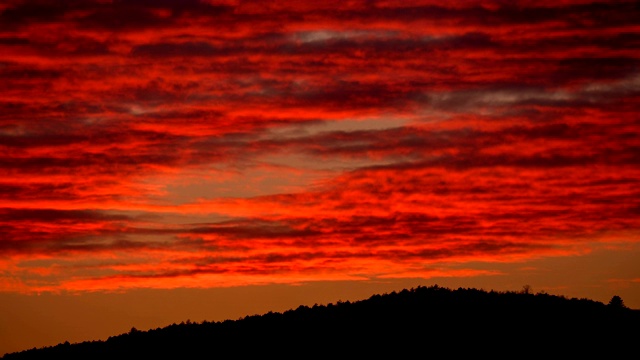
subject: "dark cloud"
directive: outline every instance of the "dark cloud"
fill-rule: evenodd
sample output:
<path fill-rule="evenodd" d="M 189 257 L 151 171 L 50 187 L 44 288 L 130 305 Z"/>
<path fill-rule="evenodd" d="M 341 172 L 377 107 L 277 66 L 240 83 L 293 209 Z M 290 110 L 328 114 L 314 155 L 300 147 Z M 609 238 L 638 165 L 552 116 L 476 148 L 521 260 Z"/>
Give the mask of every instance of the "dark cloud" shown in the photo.
<path fill-rule="evenodd" d="M 27 1 L 11 4 L 10 4 L 8 8 L 3 9 L 0 16 L 2 27 L 11 27 L 25 25 L 31 22 L 50 22 L 58 20 L 70 9 L 66 6 L 73 6 L 70 1 L 66 4 L 61 2 L 41 1 Z"/>
<path fill-rule="evenodd" d="M 210 234 L 222 236 L 226 238 L 237 239 L 285 239 L 316 236 L 323 233 L 309 229 L 298 229 L 290 227 L 285 224 L 276 222 L 272 223 L 259 220 L 254 220 L 243 223 L 226 223 L 222 225 L 218 225 L 191 227 L 188 230 L 188 234 Z"/>
<path fill-rule="evenodd" d="M 166 57 L 182 57 L 205 56 L 209 56 L 216 55 L 220 53 L 212 44 L 205 42 L 187 42 L 185 43 L 164 43 L 146 44 L 135 47 L 132 51 L 132 55 L 137 56 Z"/>
<path fill-rule="evenodd" d="M 173 25 L 175 19 L 187 13 L 210 16 L 215 16 L 232 12 L 235 7 L 224 5 L 215 5 L 196 0 L 180 1 L 147 1 L 143 0 L 127 1 L 120 0 L 107 2 L 101 1 L 77 1 L 55 2 L 37 0 L 39 1 L 22 1 L 11 4 L 0 13 L 0 18 L 5 27 L 14 28 L 31 24 L 45 22 L 49 23 L 67 21 L 84 28 L 97 28 L 115 31 L 137 29 L 151 27 L 163 27 Z M 167 15 L 158 13 L 157 10 L 167 10 Z"/>
<path fill-rule="evenodd" d="M 118 220 L 128 220 L 129 216 L 121 215 L 106 214 L 100 211 L 80 210 L 39 209 L 22 209 L 0 208 L 0 214 L 2 214 L 3 221 L 11 222 L 18 221 L 41 221 L 45 222 L 54 221 L 52 222 L 63 221 L 82 222 L 91 221 Z"/>
<path fill-rule="evenodd" d="M 0 45 L 26 45 L 30 44 L 30 40 L 28 38 L 22 37 L 0 37 Z"/>

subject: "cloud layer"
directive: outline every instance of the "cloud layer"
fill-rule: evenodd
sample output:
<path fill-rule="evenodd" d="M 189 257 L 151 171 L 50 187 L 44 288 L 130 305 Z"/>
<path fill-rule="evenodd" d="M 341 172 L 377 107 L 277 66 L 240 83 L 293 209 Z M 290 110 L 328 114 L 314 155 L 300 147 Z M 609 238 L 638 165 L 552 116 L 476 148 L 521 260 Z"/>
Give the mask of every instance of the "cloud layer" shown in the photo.
<path fill-rule="evenodd" d="M 10 1 L 0 6 L 0 227 L 0 291 L 114 290 L 135 287 L 204 287 L 330 280 L 479 275 L 471 262 L 504 262 L 587 253 L 594 245 L 637 242 L 640 225 L 640 66 L 639 9 L 634 2 L 556 1 L 516 2 L 362 1 L 308 2 L 254 1 Z M 449 265 L 470 263 L 463 271 Z"/>

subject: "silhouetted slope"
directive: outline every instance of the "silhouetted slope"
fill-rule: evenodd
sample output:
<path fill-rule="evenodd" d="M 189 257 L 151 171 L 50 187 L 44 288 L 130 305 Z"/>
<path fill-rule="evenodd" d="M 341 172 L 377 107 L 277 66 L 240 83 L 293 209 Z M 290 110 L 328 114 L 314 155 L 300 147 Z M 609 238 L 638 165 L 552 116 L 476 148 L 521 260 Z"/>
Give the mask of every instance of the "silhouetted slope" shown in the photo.
<path fill-rule="evenodd" d="M 303 306 L 280 313 L 273 312 L 220 322 L 184 323 L 146 331 L 135 330 L 101 341 L 65 344 L 4 355 L 3 359 L 49 359 L 198 358 L 266 356 L 306 358 L 317 356 L 340 358 L 349 354 L 358 358 L 363 357 L 411 355 L 430 356 L 490 355 L 494 357 L 513 356 L 520 358 L 529 356 L 592 355 L 636 352 L 640 339 L 640 311 L 584 299 L 570 299 L 560 296 L 519 292 L 499 292 L 460 288 L 456 290 L 432 286 L 373 296 L 365 300 L 324 305 Z"/>

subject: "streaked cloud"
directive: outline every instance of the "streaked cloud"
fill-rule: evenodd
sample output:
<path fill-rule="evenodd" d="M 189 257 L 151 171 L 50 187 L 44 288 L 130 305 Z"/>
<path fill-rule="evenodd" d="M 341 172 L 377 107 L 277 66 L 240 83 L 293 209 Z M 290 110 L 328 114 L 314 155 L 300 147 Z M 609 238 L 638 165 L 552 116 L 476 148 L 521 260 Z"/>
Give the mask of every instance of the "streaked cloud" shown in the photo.
<path fill-rule="evenodd" d="M 249 1 L 138 1 L 37 2 L 12 1 L 0 6 L 0 196 L 0 254 L 0 291 L 114 290 L 135 287 L 200 287 L 316 281 L 494 274 L 491 270 L 472 267 L 476 262 L 510 262 L 587 253 L 597 245 L 638 241 L 640 190 L 639 126 L 638 9 L 634 2 L 552 1 L 530 2 L 349 1 L 309 2 Z M 470 264 L 464 269 L 450 264 Z"/>

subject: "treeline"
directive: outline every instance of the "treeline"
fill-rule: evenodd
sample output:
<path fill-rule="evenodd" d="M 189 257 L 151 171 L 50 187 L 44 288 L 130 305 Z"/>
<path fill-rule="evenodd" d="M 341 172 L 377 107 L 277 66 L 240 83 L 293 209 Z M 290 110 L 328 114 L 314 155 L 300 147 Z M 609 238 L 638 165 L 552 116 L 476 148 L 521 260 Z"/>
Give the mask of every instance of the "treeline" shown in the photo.
<path fill-rule="evenodd" d="M 360 356 L 373 357 L 388 353 L 392 357 L 408 355 L 454 356 L 490 354 L 495 356 L 510 354 L 515 356 L 514 351 L 530 355 L 610 355 L 632 351 L 636 354 L 640 339 L 640 311 L 627 308 L 620 297 L 614 296 L 608 304 L 586 299 L 579 299 L 541 293 L 533 294 L 528 287 L 516 292 L 500 292 L 469 288 L 450 289 L 434 285 L 375 295 L 360 301 L 341 301 L 325 305 L 303 306 L 280 313 L 272 312 L 231 320 L 195 323 L 190 321 L 144 331 L 132 328 L 130 332 L 110 337 L 105 341 L 89 341 L 72 344 L 66 342 L 55 346 L 32 349 L 4 355 L 3 359 L 101 359 L 208 358 L 225 357 L 244 358 L 260 356 L 298 358 Z"/>

